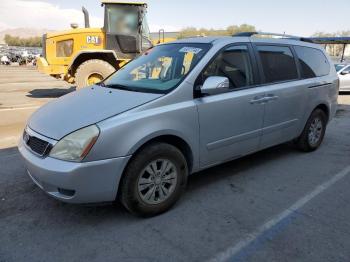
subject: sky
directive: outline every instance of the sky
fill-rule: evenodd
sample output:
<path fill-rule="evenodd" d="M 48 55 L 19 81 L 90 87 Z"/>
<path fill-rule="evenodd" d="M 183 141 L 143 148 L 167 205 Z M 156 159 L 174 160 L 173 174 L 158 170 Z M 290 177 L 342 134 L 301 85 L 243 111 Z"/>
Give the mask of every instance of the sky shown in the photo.
<path fill-rule="evenodd" d="M 155 32 L 162 28 L 168 31 L 176 31 L 189 26 L 211 28 L 225 28 L 230 25 L 247 23 L 256 26 L 257 30 L 272 32 L 291 34 L 303 36 L 309 36 L 316 32 L 332 32 L 350 30 L 350 24 L 347 19 L 350 15 L 350 0 L 325 1 L 317 0 L 252 0 L 248 1 L 226 0 L 144 0 L 149 4 L 148 17 L 151 31 Z M 103 21 L 103 10 L 99 0 L 0 0 L 0 29 L 24 27 L 41 28 L 56 30 L 69 28 L 70 23 L 75 22 L 83 27 L 83 17 L 80 6 L 84 5 L 89 11 L 92 26 L 102 27 Z"/>

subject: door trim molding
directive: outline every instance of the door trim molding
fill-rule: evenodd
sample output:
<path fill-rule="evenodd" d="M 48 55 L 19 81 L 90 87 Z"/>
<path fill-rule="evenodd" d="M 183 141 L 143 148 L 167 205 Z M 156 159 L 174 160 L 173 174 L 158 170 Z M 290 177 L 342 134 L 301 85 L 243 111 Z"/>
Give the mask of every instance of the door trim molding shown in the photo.
<path fill-rule="evenodd" d="M 293 119 L 291 120 L 274 125 L 266 127 L 265 127 L 262 129 L 263 135 L 271 133 L 279 130 L 282 129 L 288 128 L 296 124 L 299 120 L 297 119 Z"/>
<path fill-rule="evenodd" d="M 232 144 L 246 140 L 255 138 L 261 136 L 262 132 L 262 129 L 258 129 L 253 131 L 244 133 L 236 136 L 230 137 L 213 142 L 207 144 L 206 146 L 209 151 L 217 149 L 223 147 L 232 145 Z"/>

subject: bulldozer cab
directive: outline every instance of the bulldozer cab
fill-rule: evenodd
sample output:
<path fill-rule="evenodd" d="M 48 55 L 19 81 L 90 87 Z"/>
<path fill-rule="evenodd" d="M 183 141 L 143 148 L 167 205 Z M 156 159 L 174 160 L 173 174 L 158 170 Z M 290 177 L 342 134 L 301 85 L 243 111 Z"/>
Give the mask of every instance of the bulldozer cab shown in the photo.
<path fill-rule="evenodd" d="M 106 49 L 115 51 L 118 57 L 125 59 L 131 59 L 149 49 L 152 47 L 152 43 L 150 39 L 150 33 L 146 17 L 147 7 L 147 3 L 136 3 L 109 1 L 105 1 L 101 3 L 105 7 L 104 28 L 106 45 Z"/>

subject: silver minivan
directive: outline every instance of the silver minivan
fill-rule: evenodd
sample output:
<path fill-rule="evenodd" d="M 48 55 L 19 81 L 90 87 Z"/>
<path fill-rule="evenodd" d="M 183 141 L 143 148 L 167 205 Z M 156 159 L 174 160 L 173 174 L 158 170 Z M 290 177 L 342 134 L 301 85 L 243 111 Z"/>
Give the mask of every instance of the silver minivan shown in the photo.
<path fill-rule="evenodd" d="M 318 149 L 323 139 L 327 124 L 336 113 L 339 80 L 334 66 L 325 52 L 320 46 L 297 39 L 277 39 L 252 37 L 246 36 L 186 39 L 158 46 L 134 60 L 99 84 L 67 95 L 45 105 L 31 116 L 19 144 L 19 150 L 24 159 L 30 178 L 44 191 L 55 198 L 70 203 L 93 203 L 119 200 L 132 213 L 143 216 L 152 216 L 168 210 L 179 198 L 185 189 L 188 175 L 199 171 L 258 151 L 285 142 L 292 141 L 303 151 L 309 152 Z"/>

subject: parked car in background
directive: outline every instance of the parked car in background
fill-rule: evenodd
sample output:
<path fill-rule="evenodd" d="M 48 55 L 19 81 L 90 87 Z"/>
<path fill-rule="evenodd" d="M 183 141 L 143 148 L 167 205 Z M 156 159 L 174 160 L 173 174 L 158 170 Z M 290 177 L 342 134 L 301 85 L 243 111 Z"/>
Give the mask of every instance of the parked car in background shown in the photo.
<path fill-rule="evenodd" d="M 10 65 L 10 60 L 7 55 L 0 55 L 0 63 L 3 65 Z"/>
<path fill-rule="evenodd" d="M 350 91 L 350 64 L 336 64 L 335 67 L 339 77 L 340 82 L 339 91 Z"/>
<path fill-rule="evenodd" d="M 128 210 L 137 215 L 150 216 L 164 212 L 174 205 L 184 191 L 189 175 L 213 166 L 289 141 L 294 141 L 300 150 L 307 152 L 315 151 L 322 143 L 328 123 L 336 113 L 339 81 L 333 64 L 321 46 L 293 39 L 267 39 L 247 37 L 203 37 L 183 40 L 157 46 L 131 62 L 101 83 L 67 95 L 45 105 L 31 116 L 18 147 L 32 180 L 49 195 L 63 201 L 73 203 L 88 203 L 112 201 L 119 199 Z"/>

